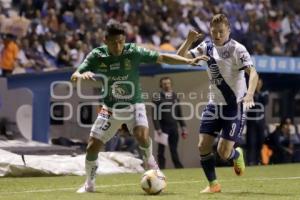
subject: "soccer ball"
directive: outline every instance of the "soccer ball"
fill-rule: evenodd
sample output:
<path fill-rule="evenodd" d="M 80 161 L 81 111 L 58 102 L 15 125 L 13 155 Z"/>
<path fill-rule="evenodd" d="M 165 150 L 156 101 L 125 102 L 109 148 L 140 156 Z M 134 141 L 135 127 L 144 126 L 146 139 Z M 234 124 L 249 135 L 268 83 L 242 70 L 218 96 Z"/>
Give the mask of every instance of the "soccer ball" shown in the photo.
<path fill-rule="evenodd" d="M 159 171 L 161 170 L 148 170 L 143 174 L 141 182 L 141 186 L 142 188 L 147 194 L 154 195 L 160 194 L 166 187 L 166 179 L 164 175 Z"/>

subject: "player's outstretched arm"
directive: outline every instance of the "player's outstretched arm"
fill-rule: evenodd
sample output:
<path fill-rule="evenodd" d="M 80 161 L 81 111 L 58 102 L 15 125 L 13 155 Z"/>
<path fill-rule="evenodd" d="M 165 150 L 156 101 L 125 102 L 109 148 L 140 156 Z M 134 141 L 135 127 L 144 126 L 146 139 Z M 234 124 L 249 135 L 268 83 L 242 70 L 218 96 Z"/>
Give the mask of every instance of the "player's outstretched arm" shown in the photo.
<path fill-rule="evenodd" d="M 88 71 L 81 74 L 78 70 L 76 71 L 72 74 L 72 75 L 70 79 L 72 80 L 70 81 L 77 81 L 78 79 L 89 80 L 94 80 L 95 82 L 95 77 L 94 79 L 95 74 L 92 72 Z"/>
<path fill-rule="evenodd" d="M 198 57 L 194 58 L 187 58 L 174 54 L 170 54 L 164 53 L 166 54 L 160 54 L 157 60 L 158 63 L 164 63 L 174 65 L 178 64 L 178 65 L 182 64 L 197 65 L 201 60 L 206 61 L 210 60 L 209 59 L 209 57 L 205 55 L 202 55 Z"/>
<path fill-rule="evenodd" d="M 255 105 L 254 102 L 253 98 L 258 81 L 259 78 L 255 68 L 251 66 L 249 68 L 248 66 L 245 70 L 249 76 L 249 80 L 247 93 L 243 100 L 244 105 L 247 110 Z"/>
<path fill-rule="evenodd" d="M 189 51 L 188 53 L 188 50 L 195 41 L 203 37 L 203 34 L 197 32 L 193 30 L 190 30 L 188 34 L 187 38 L 180 47 L 177 52 L 177 56 L 178 55 L 188 58 L 192 58 L 193 57 Z"/>

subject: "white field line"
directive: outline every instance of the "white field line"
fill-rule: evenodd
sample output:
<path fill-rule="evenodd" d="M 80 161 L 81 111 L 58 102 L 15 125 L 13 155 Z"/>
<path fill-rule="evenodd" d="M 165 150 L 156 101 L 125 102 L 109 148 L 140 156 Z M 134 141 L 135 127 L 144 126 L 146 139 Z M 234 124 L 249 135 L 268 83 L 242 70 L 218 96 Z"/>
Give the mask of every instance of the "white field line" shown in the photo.
<path fill-rule="evenodd" d="M 0 195 L 22 194 L 27 193 L 41 193 L 45 192 L 64 191 L 73 191 L 75 192 L 79 187 L 78 185 L 78 188 L 73 187 L 65 188 L 46 189 L 34 190 L 28 190 L 13 192 L 0 192 Z M 295 180 L 300 179 L 300 177 L 275 177 L 271 178 L 265 177 L 261 177 L 259 178 L 254 178 L 234 179 L 222 180 L 219 182 L 224 182 L 243 181 L 264 181 L 283 180 Z M 136 186 L 139 184 L 135 183 L 129 183 L 127 184 L 121 184 L 105 185 L 101 185 L 95 187 L 97 188 L 102 188 L 121 187 Z M 207 180 L 195 180 L 191 181 L 167 181 L 168 185 L 171 184 L 181 184 L 198 183 L 206 181 Z"/>

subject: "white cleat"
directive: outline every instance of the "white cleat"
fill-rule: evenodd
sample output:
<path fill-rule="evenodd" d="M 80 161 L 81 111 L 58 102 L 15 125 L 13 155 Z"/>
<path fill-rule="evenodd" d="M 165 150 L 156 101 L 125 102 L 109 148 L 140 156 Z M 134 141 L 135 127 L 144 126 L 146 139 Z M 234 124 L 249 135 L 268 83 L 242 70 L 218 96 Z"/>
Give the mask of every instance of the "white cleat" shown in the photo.
<path fill-rule="evenodd" d="M 166 177 L 163 172 L 159 169 L 158 168 L 157 173 L 159 177 L 163 177 L 165 180 Z"/>
<path fill-rule="evenodd" d="M 78 189 L 76 193 L 88 193 L 95 192 L 95 188 L 94 184 L 88 184 L 86 183 Z"/>
<path fill-rule="evenodd" d="M 159 167 L 154 157 L 155 156 L 150 156 L 150 158 L 149 158 L 145 168 L 149 170 L 149 169 L 158 170 L 159 170 Z"/>
<path fill-rule="evenodd" d="M 149 158 L 147 163 L 146 164 L 146 168 L 144 169 L 149 170 L 156 170 L 159 176 L 166 178 L 164 174 L 160 169 L 154 157 L 155 156 L 150 156 L 150 158 Z"/>

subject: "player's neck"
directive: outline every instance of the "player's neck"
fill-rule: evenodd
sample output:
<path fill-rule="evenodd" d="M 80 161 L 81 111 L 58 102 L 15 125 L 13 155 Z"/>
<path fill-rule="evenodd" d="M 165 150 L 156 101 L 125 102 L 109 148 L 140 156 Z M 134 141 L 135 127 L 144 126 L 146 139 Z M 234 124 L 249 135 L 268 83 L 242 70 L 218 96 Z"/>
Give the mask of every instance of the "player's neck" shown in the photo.
<path fill-rule="evenodd" d="M 125 47 L 124 47 L 121 52 L 120 54 L 116 54 L 112 53 L 108 48 L 108 51 L 109 55 L 117 57 L 123 55 L 123 54 Z"/>
<path fill-rule="evenodd" d="M 229 43 L 230 39 L 231 40 L 230 36 L 222 45 L 213 44 L 217 47 L 222 47 Z"/>

